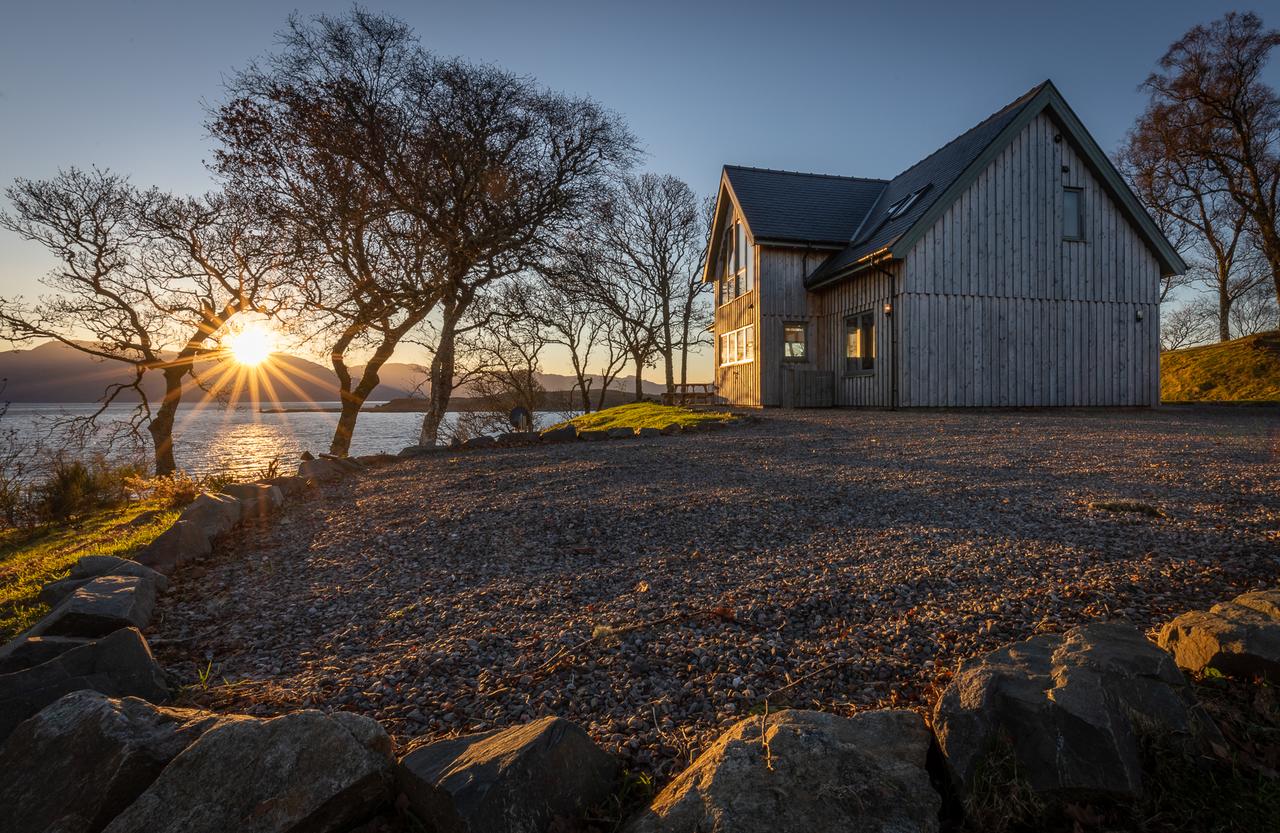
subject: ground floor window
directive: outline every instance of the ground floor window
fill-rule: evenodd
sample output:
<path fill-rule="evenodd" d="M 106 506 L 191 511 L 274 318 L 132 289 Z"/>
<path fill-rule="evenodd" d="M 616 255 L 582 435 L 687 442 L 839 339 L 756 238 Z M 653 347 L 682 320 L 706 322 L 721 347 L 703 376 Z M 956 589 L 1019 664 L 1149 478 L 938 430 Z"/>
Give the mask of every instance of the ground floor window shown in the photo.
<path fill-rule="evenodd" d="M 803 323 L 786 323 L 784 327 L 783 341 L 784 345 L 784 360 L 803 361 L 807 359 L 807 325 Z"/>
<path fill-rule="evenodd" d="M 874 313 L 868 311 L 847 318 L 845 322 L 845 374 L 868 373 L 874 371 L 876 346 Z"/>
<path fill-rule="evenodd" d="M 754 355 L 754 325 L 748 325 L 720 336 L 720 362 L 721 366 L 745 363 L 753 361 Z"/>

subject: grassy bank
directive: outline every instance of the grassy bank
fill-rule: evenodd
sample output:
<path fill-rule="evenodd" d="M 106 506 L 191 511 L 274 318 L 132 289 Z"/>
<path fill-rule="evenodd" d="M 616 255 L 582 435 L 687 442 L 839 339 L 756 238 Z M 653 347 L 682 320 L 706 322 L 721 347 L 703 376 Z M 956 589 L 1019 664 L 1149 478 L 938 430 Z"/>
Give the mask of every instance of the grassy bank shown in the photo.
<path fill-rule="evenodd" d="M 677 424 L 683 427 L 724 420 L 731 416 L 729 412 L 701 411 L 649 402 L 641 402 L 623 405 L 579 416 L 569 421 L 580 430 L 606 430 L 614 428 L 662 428 L 672 424 Z"/>
<path fill-rule="evenodd" d="M 1226 342 L 1165 352 L 1161 356 L 1161 394 L 1164 401 L 1177 402 L 1213 401 L 1268 402 L 1280 401 L 1280 331 L 1271 331 Z"/>
<path fill-rule="evenodd" d="M 36 622 L 49 608 L 37 601 L 38 592 L 46 582 L 63 576 L 78 558 L 88 555 L 111 555 L 127 557 L 147 544 L 173 523 L 179 512 L 157 501 L 141 501 L 95 512 L 73 523 L 45 525 L 34 530 L 11 530 L 0 534 L 0 641 L 7 640 Z"/>

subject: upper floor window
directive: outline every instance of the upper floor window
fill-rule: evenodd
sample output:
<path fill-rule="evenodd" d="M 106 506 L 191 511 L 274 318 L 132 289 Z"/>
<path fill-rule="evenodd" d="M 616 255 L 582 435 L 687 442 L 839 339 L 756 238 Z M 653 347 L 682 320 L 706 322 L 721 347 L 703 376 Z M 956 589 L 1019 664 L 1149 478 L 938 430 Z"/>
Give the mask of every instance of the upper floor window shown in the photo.
<path fill-rule="evenodd" d="M 724 304 L 752 290 L 754 285 L 754 260 L 747 244 L 745 226 L 740 222 L 734 222 L 726 228 L 721 248 L 721 258 L 723 269 L 720 279 L 720 304 Z"/>
<path fill-rule="evenodd" d="M 886 211 L 887 219 L 895 219 L 904 215 L 917 201 L 922 194 L 930 187 L 926 185 L 914 191 L 890 205 Z"/>
<path fill-rule="evenodd" d="M 1063 188 L 1063 238 L 1067 240 L 1082 240 L 1084 225 L 1084 205 L 1083 190 L 1078 188 Z"/>
<path fill-rule="evenodd" d="M 783 341 L 784 351 L 783 356 L 784 360 L 797 361 L 804 361 L 807 357 L 807 326 L 803 323 L 786 323 L 783 328 Z"/>
<path fill-rule="evenodd" d="M 845 340 L 846 344 L 845 373 L 849 375 L 868 373 L 874 370 L 876 353 L 875 320 L 873 312 L 865 312 L 847 318 L 845 322 Z"/>

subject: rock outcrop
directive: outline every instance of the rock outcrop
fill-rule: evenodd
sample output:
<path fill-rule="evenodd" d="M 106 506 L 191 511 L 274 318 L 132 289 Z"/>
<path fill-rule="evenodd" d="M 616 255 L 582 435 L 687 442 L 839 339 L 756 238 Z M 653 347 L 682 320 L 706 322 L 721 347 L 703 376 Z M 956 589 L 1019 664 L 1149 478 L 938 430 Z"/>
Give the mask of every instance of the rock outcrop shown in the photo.
<path fill-rule="evenodd" d="M 563 824 L 578 818 L 587 808 L 609 798 L 618 766 L 617 761 L 597 747 L 580 727 L 561 718 L 547 717 L 522 726 L 440 741 L 421 746 L 406 755 L 397 768 L 397 781 L 412 813 L 436 833 L 545 833 L 557 819 Z"/>
<path fill-rule="evenodd" d="M 166 576 L 172 576 L 180 566 L 203 559 L 211 554 L 212 550 L 211 538 L 197 522 L 180 519 L 156 538 L 138 554 L 136 561 Z"/>
<path fill-rule="evenodd" d="M 373 719 L 349 713 L 324 714 L 317 711 L 301 711 L 270 719 L 241 718 L 221 723 L 207 731 L 168 764 L 152 784 L 104 829 L 110 833 L 225 833 L 335 833 L 345 831 L 370 817 L 391 799 L 393 757 L 390 739 Z"/>
<path fill-rule="evenodd" d="M 155 583 L 148 577 L 132 575 L 105 575 L 92 579 L 72 592 L 30 631 L 31 635 L 90 637 L 104 636 L 118 629 L 131 627 L 142 628 L 149 622 L 154 610 L 156 595 Z"/>
<path fill-rule="evenodd" d="M 239 500 L 227 494 L 202 493 L 181 512 L 179 520 L 192 523 L 202 530 L 210 541 L 217 539 L 231 530 L 241 520 L 242 506 Z"/>
<path fill-rule="evenodd" d="M 1280 681 L 1280 589 L 1246 593 L 1229 602 L 1214 605 L 1207 611 L 1194 611 L 1183 614 L 1164 626 L 1158 637 L 1158 644 L 1170 652 L 1179 666 L 1194 673 L 1202 673 L 1207 668 L 1212 668 L 1224 674 L 1246 678 L 1257 676 L 1273 681 Z"/>
<path fill-rule="evenodd" d="M 203 732 L 229 719 L 199 711 L 158 707 L 138 698 L 114 699 L 89 690 L 68 694 L 18 726 L 0 748 L 0 808 L 0 833 L 39 833 L 46 830 L 61 833 L 96 833 L 104 828 L 155 780 L 164 767 Z"/>
<path fill-rule="evenodd" d="M 812 833 L 816 831 L 858 831 L 862 833 L 921 833 L 938 830 L 941 801 L 925 770 L 931 736 L 921 717 L 909 711 L 873 711 L 847 718 L 820 712 L 788 709 L 765 717 L 749 717 L 734 725 L 654 799 L 647 811 L 628 826 L 627 833 L 697 833 L 714 829 L 718 833 Z"/>
<path fill-rule="evenodd" d="M 104 575 L 135 576 L 149 579 L 159 593 L 168 588 L 168 580 L 164 575 L 149 567 L 138 562 L 113 556 L 85 556 L 78 560 L 71 568 L 67 577 L 45 584 L 39 595 L 39 600 L 52 606 L 56 605 L 76 590 L 98 577 Z"/>
<path fill-rule="evenodd" d="M 1071 629 L 1064 634 L 1044 634 L 998 650 L 962 666 L 935 708 L 934 731 L 961 794 L 971 794 L 989 763 L 1011 753 L 1019 778 L 1038 794 L 1064 799 L 1101 797 L 1122 800 L 1138 799 L 1143 789 L 1141 745 L 1144 736 L 1158 736 L 1161 744 L 1188 752 L 1206 751 L 1220 736 L 1194 700 L 1190 687 L 1170 656 L 1129 625 L 1101 622 Z"/>
<path fill-rule="evenodd" d="M 90 690 L 114 697 L 135 696 L 154 702 L 162 702 L 169 696 L 162 672 L 141 634 L 133 628 L 119 630 L 107 636 L 64 651 L 47 661 L 23 670 L 0 675 L 0 740 L 6 738 L 18 724 L 67 694 L 80 690 Z"/>

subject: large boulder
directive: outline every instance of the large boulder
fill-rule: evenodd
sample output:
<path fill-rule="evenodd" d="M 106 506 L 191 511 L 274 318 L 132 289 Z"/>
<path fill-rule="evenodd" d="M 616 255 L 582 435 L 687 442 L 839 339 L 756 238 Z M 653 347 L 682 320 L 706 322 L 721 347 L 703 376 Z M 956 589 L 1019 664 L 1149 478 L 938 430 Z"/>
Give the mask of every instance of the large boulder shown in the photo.
<path fill-rule="evenodd" d="M 908 711 L 871 711 L 848 718 L 816 711 L 784 710 L 766 717 L 748 717 L 733 726 L 655 798 L 648 809 L 628 826 L 627 833 L 699 833 L 710 829 L 722 833 L 812 833 L 816 831 L 858 831 L 862 833 L 924 833 L 937 830 L 941 801 L 925 768 L 932 737 L 920 716 Z"/>
<path fill-rule="evenodd" d="M 609 431 L 604 429 L 587 429 L 583 430 L 579 430 L 577 434 L 578 438 L 585 441 L 597 441 L 604 440 L 609 438 Z"/>
<path fill-rule="evenodd" d="M 607 439 L 628 439 L 633 438 L 637 435 L 635 429 L 626 427 L 615 427 L 607 430 Z"/>
<path fill-rule="evenodd" d="M 214 540 L 229 532 L 241 519 L 242 507 L 239 500 L 227 494 L 202 493 L 182 511 L 178 520 L 193 523 L 201 529 L 210 541 Z"/>
<path fill-rule="evenodd" d="M 150 579 L 157 591 L 162 592 L 168 588 L 168 580 L 164 575 L 149 567 L 138 562 L 113 556 L 84 556 L 73 565 L 67 577 L 49 583 L 43 586 L 38 597 L 40 601 L 50 605 L 56 605 L 76 590 L 100 575 L 136 576 Z"/>
<path fill-rule="evenodd" d="M 1063 634 L 1046 634 L 1000 649 L 962 666 L 934 709 L 934 729 L 954 780 L 964 794 L 973 794 L 981 773 L 993 771 L 995 761 L 1011 758 L 1025 784 L 1040 795 L 1066 800 L 1101 798 L 1131 800 L 1141 797 L 1143 786 L 1141 745 L 1146 738 L 1157 738 L 1165 750 L 1193 753 L 1205 751 L 1221 737 L 1195 701 L 1189 685 L 1171 658 L 1129 624 L 1098 623 L 1072 629 Z"/>
<path fill-rule="evenodd" d="M 211 537 L 203 526 L 195 521 L 179 519 L 144 548 L 135 558 L 139 563 L 167 576 L 171 575 L 182 565 L 205 558 L 212 553 Z"/>
<path fill-rule="evenodd" d="M 266 518 L 281 508 L 284 502 L 284 495 L 281 489 L 274 485 L 265 483 L 244 483 L 228 485 L 222 492 L 239 500 L 241 504 L 241 518 L 246 520 Z"/>
<path fill-rule="evenodd" d="M 653 438 L 661 436 L 663 434 L 662 430 L 656 427 L 641 427 L 636 430 L 636 436 L 643 438 Z"/>
<path fill-rule="evenodd" d="M 25 634 L 0 648 L 0 674 L 5 674 L 20 670 L 24 670 L 48 661 L 74 648 L 91 643 L 92 639 L 80 637 L 44 637 Z"/>
<path fill-rule="evenodd" d="M 478 435 L 480 436 L 471 437 L 463 441 L 461 445 L 462 449 L 480 449 L 493 447 L 497 444 L 497 440 L 493 437 L 485 435 Z"/>
<path fill-rule="evenodd" d="M 573 425 L 567 423 L 559 427 L 550 428 L 542 432 L 540 436 L 545 442 L 564 442 L 576 440 L 578 436 L 577 428 Z"/>
<path fill-rule="evenodd" d="M 301 462 L 298 469 L 297 475 L 309 482 L 323 482 L 337 480 L 347 475 L 349 471 L 334 460 L 326 459 L 312 459 Z"/>
<path fill-rule="evenodd" d="M 131 627 L 142 628 L 148 624 L 154 610 L 156 597 L 156 585 L 149 577 L 131 575 L 105 575 L 92 579 L 72 592 L 28 633 L 34 635 L 92 637 L 103 636 L 119 629 Z"/>
<path fill-rule="evenodd" d="M 138 698 L 114 699 L 93 691 L 76 691 L 58 700 L 18 726 L 0 748 L 0 771 L 6 773 L 0 784 L 0 833 L 97 833 L 128 806 L 154 781 L 164 767 L 204 731 L 226 720 L 206 712 L 158 707 Z"/>
<path fill-rule="evenodd" d="M 280 489 L 285 499 L 290 499 L 300 494 L 305 490 L 307 483 L 307 478 L 295 475 L 286 475 L 267 479 L 261 482 L 274 486 Z"/>
<path fill-rule="evenodd" d="M 436 833 L 543 833 L 559 818 L 563 823 L 579 817 L 590 806 L 604 801 L 611 794 L 618 762 L 596 746 L 579 726 L 560 718 L 546 717 L 522 726 L 429 743 L 407 754 L 397 768 L 397 782 L 412 812 Z"/>
<path fill-rule="evenodd" d="M 1229 602 L 1214 605 L 1207 611 L 1195 611 L 1184 614 L 1163 626 L 1158 638 L 1158 644 L 1170 652 L 1179 666 L 1194 673 L 1201 673 L 1209 666 L 1227 675 L 1249 678 L 1258 676 L 1280 682 L 1280 589 L 1246 593 Z"/>
<path fill-rule="evenodd" d="M 369 818 L 391 799 L 393 761 L 391 740 L 373 719 L 349 713 L 324 714 L 310 709 L 266 720 L 246 718 L 222 723 L 205 732 L 167 765 L 156 780 L 105 829 L 110 833 L 210 833 L 328 833 L 347 830 Z"/>
<path fill-rule="evenodd" d="M 66 694 L 85 689 L 116 697 L 135 696 L 154 702 L 162 702 L 169 697 L 163 674 L 139 631 L 130 628 L 119 630 L 103 638 L 63 651 L 47 661 L 23 670 L 0 675 L 0 741 L 7 737 L 17 725 Z"/>

